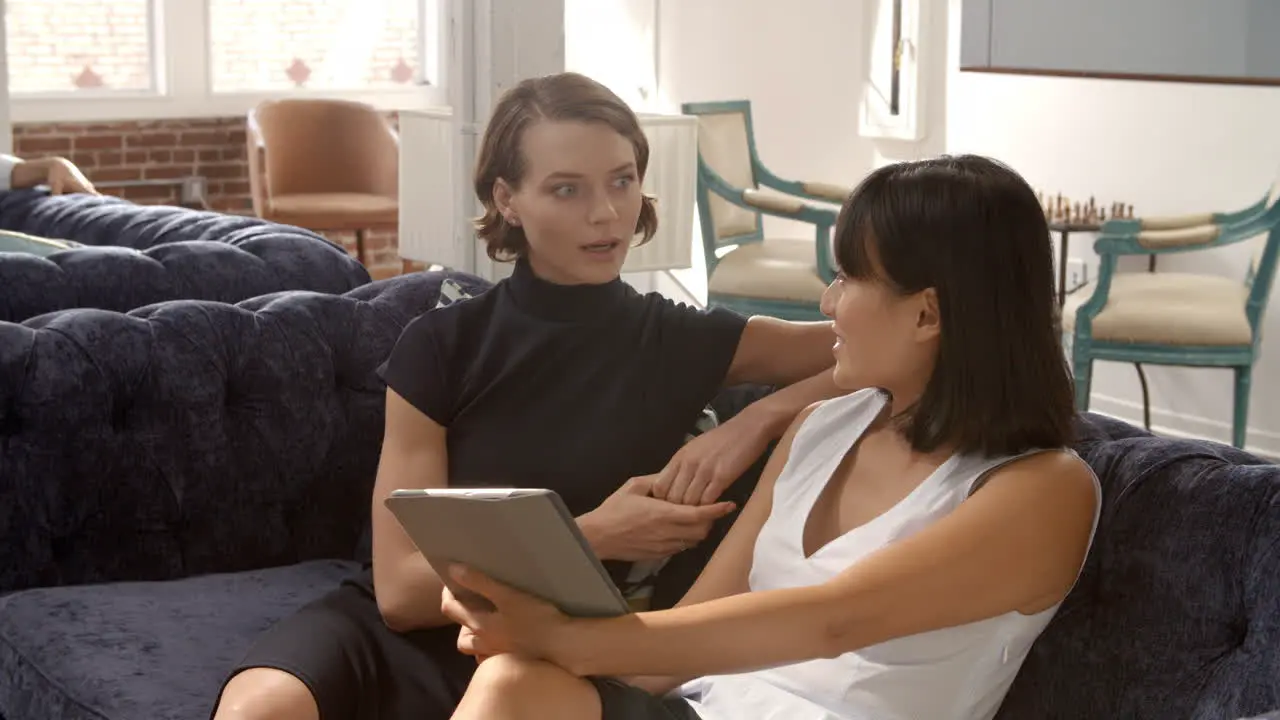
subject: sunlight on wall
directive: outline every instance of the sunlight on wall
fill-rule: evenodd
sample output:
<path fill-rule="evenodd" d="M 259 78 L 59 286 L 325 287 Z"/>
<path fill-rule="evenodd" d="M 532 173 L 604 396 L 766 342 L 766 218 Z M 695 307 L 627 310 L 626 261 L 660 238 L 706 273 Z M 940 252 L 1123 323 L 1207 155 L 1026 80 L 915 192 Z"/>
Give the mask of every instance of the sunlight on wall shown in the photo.
<path fill-rule="evenodd" d="M 565 65 L 567 70 L 583 73 L 606 85 L 638 112 L 653 110 L 656 90 L 656 59 L 655 55 L 656 9 L 655 0 L 565 0 Z"/>

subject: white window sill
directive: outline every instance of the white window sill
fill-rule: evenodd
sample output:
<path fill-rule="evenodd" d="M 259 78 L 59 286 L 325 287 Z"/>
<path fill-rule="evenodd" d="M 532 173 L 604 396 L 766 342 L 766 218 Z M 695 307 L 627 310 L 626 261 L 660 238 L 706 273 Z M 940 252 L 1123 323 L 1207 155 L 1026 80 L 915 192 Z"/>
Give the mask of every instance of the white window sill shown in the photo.
<path fill-rule="evenodd" d="M 448 99 L 442 87 L 415 86 L 411 88 L 376 91 L 301 91 L 225 94 L 194 97 L 178 97 L 139 93 L 100 94 L 93 96 L 72 95 L 40 97 L 34 96 L 11 98 L 9 110 L 11 123 L 104 122 L 226 117 L 244 117 L 251 108 L 268 99 L 301 97 L 342 99 L 364 102 L 384 111 L 417 110 L 447 106 Z"/>

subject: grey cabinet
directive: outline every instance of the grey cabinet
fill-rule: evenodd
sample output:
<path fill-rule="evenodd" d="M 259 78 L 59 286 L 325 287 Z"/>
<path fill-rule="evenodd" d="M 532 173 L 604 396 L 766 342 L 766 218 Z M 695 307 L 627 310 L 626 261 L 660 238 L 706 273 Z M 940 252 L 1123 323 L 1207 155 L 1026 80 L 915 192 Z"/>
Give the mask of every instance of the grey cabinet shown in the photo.
<path fill-rule="evenodd" d="M 1280 0 L 1015 0 L 963 0 L 961 18 L 961 69 L 1047 74 L 1273 84 L 1280 84 Z"/>

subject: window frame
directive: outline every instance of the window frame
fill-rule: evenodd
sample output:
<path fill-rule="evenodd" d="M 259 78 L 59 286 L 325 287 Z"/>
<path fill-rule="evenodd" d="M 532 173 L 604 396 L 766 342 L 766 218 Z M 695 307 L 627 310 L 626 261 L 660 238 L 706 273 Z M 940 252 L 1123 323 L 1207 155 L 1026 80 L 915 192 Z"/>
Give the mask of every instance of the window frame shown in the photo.
<path fill-rule="evenodd" d="M 445 79 L 447 7 L 450 0 L 418 0 L 422 3 L 423 83 L 403 87 L 362 90 L 295 89 L 284 91 L 240 92 L 227 93 L 213 91 L 210 32 L 211 31 L 209 0 L 147 0 L 151 14 L 151 72 L 154 90 L 96 90 L 10 95 L 9 107 L 11 123 L 108 122 L 242 116 L 263 100 L 284 97 L 335 98 L 365 102 L 385 111 L 423 109 L 448 105 Z M 200 47 L 200 52 L 181 51 Z"/>

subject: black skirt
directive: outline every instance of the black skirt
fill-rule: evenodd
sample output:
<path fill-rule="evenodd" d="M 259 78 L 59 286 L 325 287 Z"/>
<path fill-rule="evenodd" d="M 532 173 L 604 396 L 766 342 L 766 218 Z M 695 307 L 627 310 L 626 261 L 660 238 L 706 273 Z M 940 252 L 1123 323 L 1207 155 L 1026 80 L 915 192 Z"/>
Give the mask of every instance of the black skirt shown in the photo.
<path fill-rule="evenodd" d="M 452 625 L 404 633 L 390 631 L 383 621 L 372 592 L 370 573 L 366 571 L 271 627 L 257 641 L 227 679 L 246 669 L 263 667 L 281 670 L 298 678 L 308 687 L 318 706 L 321 720 L 447 720 L 454 712 L 476 668 L 476 659 L 456 651 L 458 628 Z"/>

